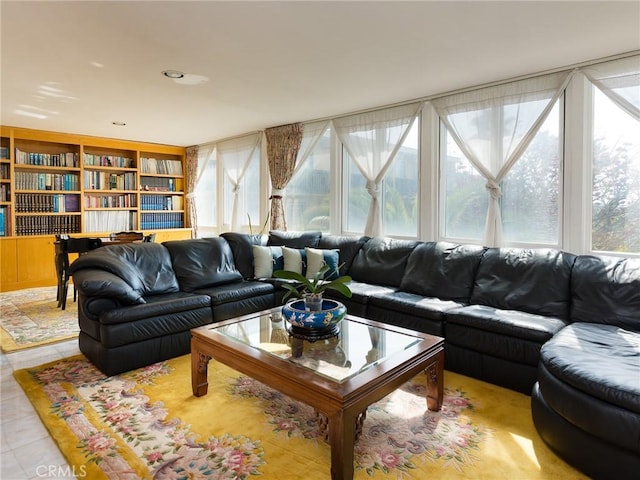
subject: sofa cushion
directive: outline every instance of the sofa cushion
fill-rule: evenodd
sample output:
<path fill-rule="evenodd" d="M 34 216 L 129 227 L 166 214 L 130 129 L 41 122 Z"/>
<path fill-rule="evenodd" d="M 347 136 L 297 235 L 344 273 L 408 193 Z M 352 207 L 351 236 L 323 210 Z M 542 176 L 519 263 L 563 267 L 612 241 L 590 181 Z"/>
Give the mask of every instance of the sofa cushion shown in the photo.
<path fill-rule="evenodd" d="M 571 282 L 572 300 L 571 317 L 573 321 L 584 322 L 604 323 L 619 326 L 633 331 L 640 332 L 640 258 L 622 258 L 607 256 L 597 256 L 582 255 L 577 257 L 572 271 Z"/>
<path fill-rule="evenodd" d="M 226 240 L 232 250 L 234 261 L 236 268 L 242 275 L 246 279 L 254 277 L 254 261 L 252 249 L 253 245 L 265 246 L 268 238 L 267 235 L 255 235 L 233 232 L 226 232 L 219 235 Z"/>
<path fill-rule="evenodd" d="M 461 303 L 453 301 L 430 297 L 426 297 L 419 295 L 401 291 L 391 292 L 373 294 L 369 300 L 369 304 L 394 312 L 399 312 L 409 314 L 413 316 L 432 320 L 441 321 L 445 318 L 444 312 L 456 308 L 463 306 Z"/>
<path fill-rule="evenodd" d="M 259 278 L 272 278 L 274 271 L 284 269 L 284 259 L 282 247 L 259 246 L 255 245 L 252 246 L 253 258 L 253 273 L 252 277 Z"/>
<path fill-rule="evenodd" d="M 170 241 L 162 243 L 170 252 L 173 266 L 182 291 L 191 292 L 202 288 L 240 281 L 243 276 L 236 270 L 231 248 L 224 238 L 215 237 L 210 238 Z"/>
<path fill-rule="evenodd" d="M 447 311 L 445 317 L 448 324 L 499 334 L 535 342 L 541 344 L 549 340 L 556 333 L 567 325 L 568 321 L 562 319 L 513 310 L 505 310 L 483 305 L 470 305 Z"/>
<path fill-rule="evenodd" d="M 565 320 L 513 310 L 503 310 L 481 305 L 472 305 L 445 312 L 445 335 L 448 343 L 497 358 L 506 359 L 510 361 L 535 367 L 538 363 L 541 345 L 567 324 Z"/>
<path fill-rule="evenodd" d="M 249 280 L 240 282 L 201 289 L 195 292 L 195 293 L 208 295 L 211 299 L 211 304 L 214 309 L 218 305 L 250 299 L 263 295 L 273 294 L 274 290 L 274 286 L 269 283 Z"/>
<path fill-rule="evenodd" d="M 306 252 L 304 248 L 292 248 L 283 246 L 281 247 L 284 260 L 284 269 L 290 271 L 305 275 L 306 271 Z"/>
<path fill-rule="evenodd" d="M 180 292 L 177 293 L 146 297 L 147 303 L 143 305 L 134 305 L 108 311 L 100 315 L 100 341 L 103 347 L 112 348 L 129 344 L 136 344 L 143 341 L 156 338 L 168 337 L 177 333 L 184 332 L 188 335 L 189 330 L 210 323 L 212 319 L 212 312 L 209 303 L 209 298 L 205 295 L 191 295 Z"/>
<path fill-rule="evenodd" d="M 84 269 L 97 269 L 109 272 L 125 280 L 140 297 L 175 292 L 179 290 L 178 280 L 174 271 L 170 254 L 165 246 L 155 243 L 131 243 L 127 244 L 106 246 L 89 252 L 78 257 L 70 266 L 69 272 L 72 276 L 76 271 Z M 134 303 L 141 303 L 138 299 Z"/>
<path fill-rule="evenodd" d="M 640 334 L 628 331 L 614 325 L 600 325 L 588 323 L 574 323 L 561 330 L 541 348 L 541 361 L 553 376 L 579 390 L 610 404 L 616 405 L 640 414 Z"/>
<path fill-rule="evenodd" d="M 307 266 L 305 276 L 310 279 L 313 279 L 318 272 L 326 265 L 328 268 L 323 277 L 326 280 L 333 280 L 339 277 L 339 249 L 316 249 L 308 247 L 305 249 Z"/>
<path fill-rule="evenodd" d="M 398 287 L 402 280 L 407 262 L 412 250 L 421 242 L 387 238 L 375 237 L 368 240 L 359 251 L 349 272 L 350 276 L 357 281 L 386 286 Z"/>
<path fill-rule="evenodd" d="M 270 230 L 267 245 L 272 246 L 283 246 L 301 249 L 301 248 L 310 247 L 316 248 L 323 232 L 316 231 L 308 232 L 286 231 Z"/>
<path fill-rule="evenodd" d="M 565 319 L 569 319 L 571 269 L 575 259 L 575 255 L 551 249 L 488 248 L 483 255 L 478 268 L 472 293 L 469 303 L 485 305 L 506 310 L 515 310 Z"/>
<path fill-rule="evenodd" d="M 458 245 L 446 242 L 426 242 L 417 246 L 411 253 L 408 260 L 406 269 L 400 285 L 401 290 L 423 296 L 468 303 L 473 288 L 474 278 L 484 250 L 484 247 L 469 245 Z"/>
<path fill-rule="evenodd" d="M 356 256 L 364 244 L 368 241 L 370 237 L 364 236 L 357 237 L 352 236 L 328 235 L 324 235 L 319 239 L 318 246 L 319 249 L 339 249 L 339 254 L 340 276 L 348 275 L 350 269 Z"/>

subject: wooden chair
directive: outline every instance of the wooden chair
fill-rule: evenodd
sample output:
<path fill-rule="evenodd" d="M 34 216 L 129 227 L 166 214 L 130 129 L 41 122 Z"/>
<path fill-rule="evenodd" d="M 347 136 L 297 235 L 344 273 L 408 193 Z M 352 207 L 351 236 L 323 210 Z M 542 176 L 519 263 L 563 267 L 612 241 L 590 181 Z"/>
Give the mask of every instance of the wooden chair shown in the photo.
<path fill-rule="evenodd" d="M 68 273 L 69 263 L 69 253 L 75 253 L 82 254 L 102 246 L 102 240 L 99 238 L 71 238 L 66 235 L 56 235 L 56 240 L 54 244 L 55 250 L 55 265 L 56 269 L 58 286 L 57 293 L 57 306 L 65 311 L 69 277 Z M 74 302 L 76 299 L 76 290 L 74 285 Z"/>

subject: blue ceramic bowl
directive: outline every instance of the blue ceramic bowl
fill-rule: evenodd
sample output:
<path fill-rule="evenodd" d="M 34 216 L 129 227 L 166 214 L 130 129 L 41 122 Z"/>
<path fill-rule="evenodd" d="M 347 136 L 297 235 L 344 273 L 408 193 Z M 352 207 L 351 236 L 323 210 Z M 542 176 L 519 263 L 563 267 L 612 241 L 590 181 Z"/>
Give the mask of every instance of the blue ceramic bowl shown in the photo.
<path fill-rule="evenodd" d="M 312 311 L 306 310 L 304 300 L 295 300 L 290 302 L 283 306 L 282 313 L 286 321 L 293 327 L 308 329 L 330 329 L 341 321 L 346 314 L 346 307 L 340 302 L 333 300 L 323 299 L 321 311 Z"/>

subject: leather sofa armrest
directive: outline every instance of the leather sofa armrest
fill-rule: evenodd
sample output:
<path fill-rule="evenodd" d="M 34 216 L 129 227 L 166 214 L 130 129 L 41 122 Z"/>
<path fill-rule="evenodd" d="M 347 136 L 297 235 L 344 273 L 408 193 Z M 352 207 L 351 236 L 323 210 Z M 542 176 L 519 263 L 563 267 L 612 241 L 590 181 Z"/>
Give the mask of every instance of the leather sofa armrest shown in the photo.
<path fill-rule="evenodd" d="M 84 269 L 74 272 L 72 276 L 75 287 L 82 295 L 89 297 L 114 297 L 122 303 L 126 305 L 146 303 L 143 297 L 126 282 L 121 278 L 113 274 L 103 270 L 95 269 Z"/>

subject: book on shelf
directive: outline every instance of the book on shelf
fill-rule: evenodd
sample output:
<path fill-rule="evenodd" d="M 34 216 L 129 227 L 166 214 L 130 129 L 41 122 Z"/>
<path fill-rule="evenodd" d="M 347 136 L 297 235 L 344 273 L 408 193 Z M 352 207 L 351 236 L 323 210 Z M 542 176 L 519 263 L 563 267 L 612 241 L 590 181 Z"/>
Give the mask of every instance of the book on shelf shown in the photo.
<path fill-rule="evenodd" d="M 160 159 L 141 157 L 140 160 L 140 165 L 141 173 L 145 174 L 154 174 L 173 175 L 182 176 L 183 173 L 182 168 L 182 161 L 174 159 Z"/>
<path fill-rule="evenodd" d="M 0 201 L 5 202 L 9 202 L 11 198 L 11 188 L 10 184 L 0 184 Z"/>
<path fill-rule="evenodd" d="M 8 231 L 6 222 L 7 216 L 7 208 L 4 206 L 0 206 L 0 236 L 7 236 L 7 231 Z"/>
<path fill-rule="evenodd" d="M 42 153 L 24 152 L 16 148 L 16 155 L 15 160 L 16 164 L 34 165 L 43 166 L 70 167 L 78 167 L 78 153 L 73 152 L 59 153 L 54 154 L 46 153 Z"/>
<path fill-rule="evenodd" d="M 0 159 L 7 160 L 10 158 L 9 151 L 9 147 L 5 146 L 0 146 Z"/>
<path fill-rule="evenodd" d="M 136 230 L 136 212 L 124 211 L 89 211 L 84 213 L 84 232 L 114 232 Z"/>
<path fill-rule="evenodd" d="M 169 196 L 161 195 L 144 195 L 140 195 L 141 209 L 144 210 L 183 210 L 183 197 L 180 195 L 173 195 Z"/>
<path fill-rule="evenodd" d="M 20 236 L 31 235 L 57 234 L 64 233 L 80 233 L 80 219 L 78 215 L 73 216 L 69 215 L 61 215 L 59 216 L 24 216 L 16 217 L 16 235 Z"/>
<path fill-rule="evenodd" d="M 83 162 L 85 166 L 102 166 L 118 168 L 134 168 L 134 162 L 132 158 L 125 157 L 121 156 L 109 155 L 101 155 L 85 153 Z"/>
<path fill-rule="evenodd" d="M 174 212 L 160 212 L 144 213 L 141 213 L 141 230 L 160 229 L 184 228 L 184 218 L 182 213 Z"/>
<path fill-rule="evenodd" d="M 15 174 L 15 184 L 17 189 L 24 190 L 79 190 L 79 175 L 70 173 L 58 174 L 31 172 L 23 172 L 17 171 Z"/>

